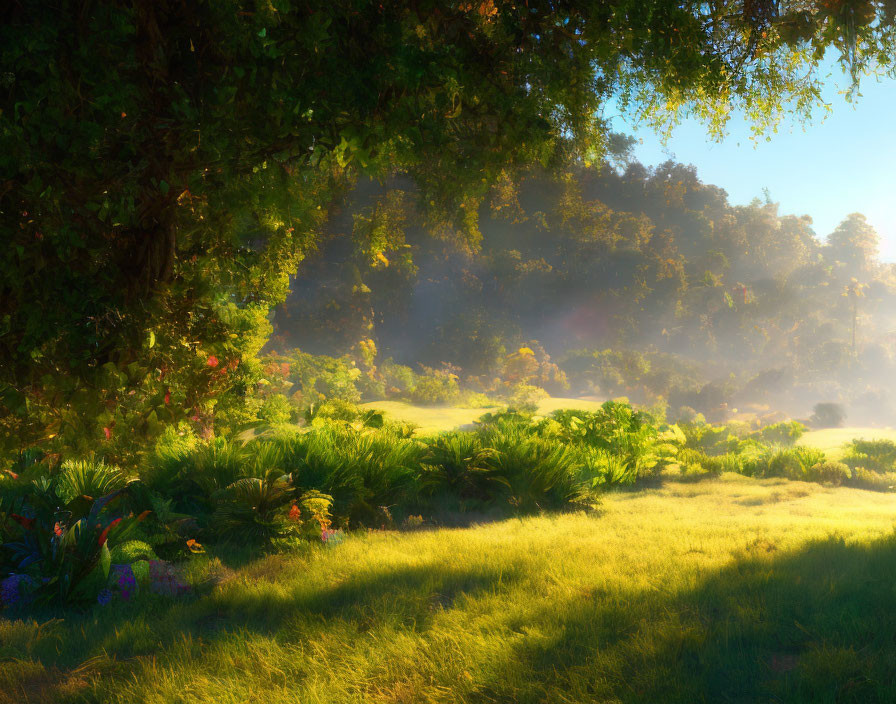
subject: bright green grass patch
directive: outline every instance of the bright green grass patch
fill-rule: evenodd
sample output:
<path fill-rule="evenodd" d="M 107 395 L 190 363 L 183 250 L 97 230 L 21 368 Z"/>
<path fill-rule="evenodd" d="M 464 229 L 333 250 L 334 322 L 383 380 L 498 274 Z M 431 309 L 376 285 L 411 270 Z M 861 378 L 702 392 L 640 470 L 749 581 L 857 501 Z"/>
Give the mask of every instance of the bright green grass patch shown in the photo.
<path fill-rule="evenodd" d="M 388 417 L 397 421 L 414 423 L 418 426 L 415 434 L 419 436 L 450 430 L 469 425 L 486 413 L 497 411 L 498 407 L 467 408 L 448 406 L 422 406 L 400 401 L 375 401 L 359 405 L 363 409 L 373 409 L 384 411 Z M 538 407 L 538 415 L 546 416 L 558 409 L 578 409 L 592 411 L 598 410 L 603 403 L 582 399 L 550 397 L 540 400 Z"/>
<path fill-rule="evenodd" d="M 359 405 L 363 409 L 375 409 L 385 412 L 389 418 L 403 422 L 411 422 L 418 426 L 416 430 L 416 435 L 426 435 L 456 428 L 470 424 L 486 413 L 497 410 L 497 408 L 465 408 L 449 406 L 421 406 L 399 401 L 377 401 Z"/>
<path fill-rule="evenodd" d="M 825 452 L 829 459 L 839 460 L 845 456 L 845 445 L 849 444 L 853 439 L 876 440 L 882 439 L 896 441 L 896 429 L 884 428 L 854 427 L 825 429 L 807 432 L 798 440 L 797 444 L 817 448 Z"/>
<path fill-rule="evenodd" d="M 607 495 L 601 515 L 571 514 L 511 520 L 464 529 L 353 535 L 340 546 L 250 559 L 220 572 L 220 580 L 204 597 L 178 602 L 156 600 L 117 605 L 47 623 L 0 621 L 0 701 L 173 702 L 503 702 L 896 702 L 896 644 L 894 506 L 891 495 L 780 480 L 754 480 L 727 473 L 714 481 L 667 481 L 655 488 Z"/>

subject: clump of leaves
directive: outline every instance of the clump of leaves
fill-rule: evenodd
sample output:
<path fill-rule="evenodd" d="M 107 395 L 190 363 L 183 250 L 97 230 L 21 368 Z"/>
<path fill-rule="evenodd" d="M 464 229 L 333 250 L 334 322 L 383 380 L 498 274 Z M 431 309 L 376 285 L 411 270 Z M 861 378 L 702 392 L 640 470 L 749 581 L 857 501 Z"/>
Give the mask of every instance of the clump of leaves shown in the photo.
<path fill-rule="evenodd" d="M 483 446 L 479 435 L 471 432 L 451 432 L 438 435 L 430 440 L 421 459 L 420 491 L 425 496 L 446 495 L 454 496 L 463 501 L 468 500 L 489 501 L 507 485 L 506 479 L 497 474 L 491 461 L 498 455 L 495 449 Z"/>
<path fill-rule="evenodd" d="M 89 463 L 68 463 L 60 473 L 16 482 L 0 494 L 0 573 L 26 575 L 31 588 L 29 597 L 37 603 L 62 603 L 92 599 L 109 573 L 111 562 L 110 548 L 129 539 L 147 514 L 133 515 L 124 511 L 124 503 L 128 490 L 117 467 Z"/>
<path fill-rule="evenodd" d="M 855 467 L 860 466 L 868 470 L 881 473 L 893 471 L 896 466 L 896 445 L 893 441 L 884 439 L 872 440 L 854 439 L 848 446 L 847 453 L 844 461 L 849 465 Z"/>

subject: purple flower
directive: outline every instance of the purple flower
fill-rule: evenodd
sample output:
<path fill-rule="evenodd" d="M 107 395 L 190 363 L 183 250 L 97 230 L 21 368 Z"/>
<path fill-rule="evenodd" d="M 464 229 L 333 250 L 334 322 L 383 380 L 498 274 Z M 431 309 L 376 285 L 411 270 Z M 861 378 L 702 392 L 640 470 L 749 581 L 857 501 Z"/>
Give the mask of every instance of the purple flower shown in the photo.
<path fill-rule="evenodd" d="M 122 589 L 129 589 L 136 586 L 136 578 L 133 572 L 131 565 L 127 564 L 122 564 L 120 565 L 114 565 L 112 569 L 112 577 Z"/>
<path fill-rule="evenodd" d="M 98 603 L 102 606 L 108 605 L 111 601 L 113 597 L 113 593 L 110 589 L 104 588 L 99 593 L 97 599 Z"/>
<path fill-rule="evenodd" d="M 33 580 L 29 576 L 20 574 L 13 574 L 0 582 L 0 605 L 4 606 L 11 606 L 17 603 L 23 595 L 23 589 L 34 584 Z"/>

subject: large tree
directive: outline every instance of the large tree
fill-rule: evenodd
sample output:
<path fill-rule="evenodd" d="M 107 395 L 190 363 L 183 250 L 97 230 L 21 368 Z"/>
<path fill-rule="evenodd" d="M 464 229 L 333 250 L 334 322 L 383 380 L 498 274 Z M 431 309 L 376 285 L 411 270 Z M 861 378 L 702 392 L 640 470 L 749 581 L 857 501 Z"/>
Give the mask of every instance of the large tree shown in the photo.
<path fill-rule="evenodd" d="M 243 388 L 252 383 L 251 359 L 265 330 L 265 312 L 285 295 L 289 276 L 314 239 L 332 196 L 360 173 L 381 177 L 399 171 L 413 178 L 431 230 L 477 240 L 476 208 L 495 180 L 515 165 L 598 158 L 609 136 L 601 111 L 610 99 L 653 123 L 690 108 L 718 130 L 731 107 L 741 106 L 762 128 L 788 108 L 804 116 L 818 100 L 818 82 L 810 71 L 834 45 L 854 72 L 892 60 L 894 2 L 857 0 L 743 0 L 699 2 L 627 0 L 582 3 L 552 0 L 379 2 L 336 0 L 9 0 L 0 7 L 0 364 L 0 420 L 10 432 L 53 435 L 94 414 L 107 439 L 129 397 L 133 406 L 131 429 L 147 429 L 161 417 L 198 416 L 205 401 L 223 388 Z M 64 416 L 79 401 L 83 412 Z"/>

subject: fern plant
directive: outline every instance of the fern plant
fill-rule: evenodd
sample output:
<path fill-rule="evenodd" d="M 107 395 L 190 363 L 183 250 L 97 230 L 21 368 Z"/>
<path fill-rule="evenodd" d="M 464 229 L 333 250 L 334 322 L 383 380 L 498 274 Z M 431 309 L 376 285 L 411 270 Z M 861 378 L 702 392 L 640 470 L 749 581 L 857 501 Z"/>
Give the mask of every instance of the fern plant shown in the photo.
<path fill-rule="evenodd" d="M 212 519 L 212 525 L 215 531 L 227 538 L 237 537 L 253 541 L 268 541 L 285 533 L 287 526 L 283 509 L 292 499 L 292 488 L 287 476 L 277 469 L 270 469 L 263 477 L 244 477 L 235 481 L 217 494 L 217 504 Z"/>
<path fill-rule="evenodd" d="M 428 442 L 426 450 L 421 458 L 420 489 L 421 493 L 428 496 L 439 495 L 452 495 L 462 500 L 473 499 L 483 501 L 490 500 L 507 485 L 507 480 L 499 475 L 490 461 L 498 454 L 493 448 L 483 447 L 477 434 L 466 432 L 451 432 L 439 435 Z"/>

